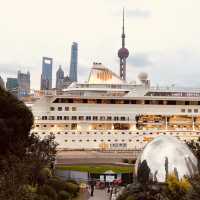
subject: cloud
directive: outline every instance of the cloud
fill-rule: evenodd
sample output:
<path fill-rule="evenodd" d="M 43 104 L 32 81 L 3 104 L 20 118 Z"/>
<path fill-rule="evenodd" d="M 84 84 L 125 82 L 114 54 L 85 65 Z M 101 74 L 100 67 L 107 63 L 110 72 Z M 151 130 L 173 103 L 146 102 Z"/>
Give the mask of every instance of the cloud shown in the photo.
<path fill-rule="evenodd" d="M 138 9 L 126 9 L 125 11 L 125 15 L 128 17 L 132 17 L 143 18 L 147 18 L 151 16 L 151 11 L 149 10 L 144 9 L 140 9 L 136 8 Z"/>
<path fill-rule="evenodd" d="M 0 63 L 0 74 L 1 74 L 16 75 L 17 73 L 18 68 L 17 70 L 17 64 L 13 63 Z"/>
<path fill-rule="evenodd" d="M 149 54 L 145 53 L 136 53 L 138 54 L 134 54 L 130 56 L 127 60 L 127 61 L 130 65 L 134 65 L 136 67 L 144 67 L 151 66 L 152 64 L 152 60 L 151 62 Z"/>

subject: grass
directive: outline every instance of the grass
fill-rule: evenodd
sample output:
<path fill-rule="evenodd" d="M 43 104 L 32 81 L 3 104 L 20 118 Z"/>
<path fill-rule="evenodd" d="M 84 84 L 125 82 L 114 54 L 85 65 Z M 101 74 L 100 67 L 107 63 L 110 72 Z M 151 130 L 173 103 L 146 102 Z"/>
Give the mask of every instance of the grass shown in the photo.
<path fill-rule="evenodd" d="M 56 169 L 61 170 L 70 170 L 83 172 L 98 173 L 103 173 L 108 170 L 111 170 L 116 173 L 132 173 L 134 170 L 133 166 L 122 166 L 106 165 L 97 165 L 99 166 L 95 165 L 68 165 L 70 166 L 63 165 L 60 165 L 56 166 Z"/>

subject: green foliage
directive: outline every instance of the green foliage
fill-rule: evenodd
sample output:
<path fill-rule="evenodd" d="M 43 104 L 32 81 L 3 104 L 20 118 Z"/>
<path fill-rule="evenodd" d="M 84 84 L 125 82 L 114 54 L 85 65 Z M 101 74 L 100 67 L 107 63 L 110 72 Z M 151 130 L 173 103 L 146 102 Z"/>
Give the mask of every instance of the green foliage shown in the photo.
<path fill-rule="evenodd" d="M 49 179 L 47 184 L 49 185 L 56 190 L 57 193 L 60 191 L 65 189 L 65 186 L 66 182 L 56 177 L 52 177 L 54 178 Z"/>
<path fill-rule="evenodd" d="M 135 200 L 135 198 L 133 196 L 129 196 L 125 199 L 128 200 Z"/>
<path fill-rule="evenodd" d="M 116 173 L 132 173 L 134 171 L 134 167 L 132 166 L 121 166 L 105 165 L 77 165 L 73 166 L 73 165 L 68 166 L 60 165 L 55 167 L 57 168 L 55 169 L 60 170 L 69 170 L 85 172 L 96 173 L 104 173 L 106 171 L 111 170 Z"/>
<path fill-rule="evenodd" d="M 149 168 L 146 160 L 143 160 L 141 164 L 139 165 L 138 170 L 138 175 L 137 179 L 138 177 L 138 182 L 140 182 L 140 183 L 145 185 L 148 184 L 149 180 L 150 172 L 150 168 Z"/>
<path fill-rule="evenodd" d="M 33 124 L 33 116 L 31 112 L 24 104 L 24 103 L 18 100 L 12 95 L 8 92 L 0 88 L 0 105 L 1 109 L 0 116 L 0 125 L 1 129 L 0 140 L 0 159 L 2 159 L 10 155 L 10 153 L 17 156 L 21 158 L 23 157 L 26 151 L 26 147 L 28 147 L 29 132 Z"/>
<path fill-rule="evenodd" d="M 56 146 L 53 135 L 41 140 L 32 134 L 30 134 L 30 130 L 33 124 L 33 116 L 31 111 L 26 107 L 24 103 L 20 101 L 15 97 L 8 92 L 0 88 L 0 105 L 1 109 L 0 116 L 0 128 L 1 126 L 0 138 L 0 199 L 13 200 L 30 200 L 35 199 L 37 195 L 33 187 L 31 190 L 30 185 L 35 186 L 44 184 L 46 180 L 50 174 L 47 169 L 44 169 L 45 167 L 50 166 L 51 162 L 55 160 Z"/>
<path fill-rule="evenodd" d="M 70 198 L 70 194 L 68 192 L 64 191 L 60 191 L 58 194 L 57 200 L 69 200 Z"/>
<path fill-rule="evenodd" d="M 38 188 L 38 194 L 45 196 L 48 196 L 49 200 L 56 200 L 57 198 L 57 194 L 55 190 L 51 186 L 45 185 Z"/>
<path fill-rule="evenodd" d="M 65 185 L 65 190 L 72 194 L 74 197 L 77 196 L 77 195 L 79 191 L 79 186 L 76 184 L 70 182 L 66 182 Z"/>
<path fill-rule="evenodd" d="M 178 180 L 176 176 L 177 175 L 171 174 L 173 175 L 169 175 L 167 181 L 167 187 L 165 191 L 166 196 L 170 199 L 183 199 L 186 194 L 189 190 L 191 186 L 188 180 L 184 178 L 185 179 Z"/>

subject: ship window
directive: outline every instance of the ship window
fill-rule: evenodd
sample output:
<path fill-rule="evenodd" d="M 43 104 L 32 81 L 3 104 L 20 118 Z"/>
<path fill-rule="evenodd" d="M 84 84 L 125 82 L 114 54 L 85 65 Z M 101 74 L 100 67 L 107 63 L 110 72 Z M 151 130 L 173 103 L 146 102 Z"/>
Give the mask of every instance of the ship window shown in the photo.
<path fill-rule="evenodd" d="M 39 125 L 36 125 L 36 127 L 39 127 Z"/>
<path fill-rule="evenodd" d="M 145 100 L 145 104 L 150 104 L 150 101 L 149 100 Z"/>
<path fill-rule="evenodd" d="M 129 142 L 132 142 L 131 138 L 130 140 L 129 138 Z"/>
<path fill-rule="evenodd" d="M 68 127 L 68 125 L 65 125 L 65 127 Z"/>
<path fill-rule="evenodd" d="M 129 100 L 124 100 L 124 104 L 129 104 Z"/>
<path fill-rule="evenodd" d="M 122 139 L 122 143 L 123 142 L 126 140 Z"/>
<path fill-rule="evenodd" d="M 90 134 L 90 132 L 87 132 L 87 134 Z"/>
<path fill-rule="evenodd" d="M 88 103 L 88 100 L 87 99 L 83 99 L 83 103 Z"/>
<path fill-rule="evenodd" d="M 186 109 L 181 109 L 181 113 L 182 111 L 184 114 L 185 110 Z"/>
<path fill-rule="evenodd" d="M 62 120 L 62 116 L 57 116 L 57 120 Z"/>
<path fill-rule="evenodd" d="M 101 140 L 102 143 L 104 140 Z"/>
<path fill-rule="evenodd" d="M 131 104 L 136 104 L 136 100 L 131 100 Z"/>
<path fill-rule="evenodd" d="M 86 120 L 91 120 L 91 116 L 86 116 Z"/>
<path fill-rule="evenodd" d="M 69 107 L 65 107 L 65 111 L 69 111 Z"/>
<path fill-rule="evenodd" d="M 113 117 L 109 116 L 108 115 L 107 120 L 111 121 L 113 119 L 111 118 Z"/>
<path fill-rule="evenodd" d="M 117 138 L 116 140 L 115 138 L 115 142 L 118 142 Z"/>
<path fill-rule="evenodd" d="M 176 101 L 167 101 L 167 105 L 176 105 Z"/>
<path fill-rule="evenodd" d="M 122 134 L 125 134 L 123 131 Z"/>
<path fill-rule="evenodd" d="M 53 116 L 49 116 L 49 120 L 54 120 L 56 118 Z"/>
<path fill-rule="evenodd" d="M 191 113 L 192 111 L 192 109 L 188 109 L 188 113 Z"/>
<path fill-rule="evenodd" d="M 96 142 L 96 139 L 93 141 Z"/>
<path fill-rule="evenodd" d="M 76 107 L 72 107 L 72 111 L 76 111 L 77 110 Z"/>
<path fill-rule="evenodd" d="M 47 127 L 47 125 L 43 125 L 43 127 Z"/>
<path fill-rule="evenodd" d="M 72 120 L 77 120 L 77 116 L 72 116 Z"/>
<path fill-rule="evenodd" d="M 111 132 L 108 132 L 108 134 L 111 134 Z"/>
<path fill-rule="evenodd" d="M 79 116 L 79 120 L 84 120 L 84 116 Z"/>
<path fill-rule="evenodd" d="M 88 139 L 85 141 L 89 142 L 89 139 Z"/>
<path fill-rule="evenodd" d="M 42 116 L 42 120 L 47 120 L 47 116 Z"/>
<path fill-rule="evenodd" d="M 102 100 L 100 99 L 98 99 L 96 100 L 97 104 L 101 104 L 102 102 Z"/>
<path fill-rule="evenodd" d="M 109 138 L 108 142 L 112 141 L 110 140 Z"/>
<path fill-rule="evenodd" d="M 194 109 L 194 113 L 198 113 L 198 109 Z"/>
<path fill-rule="evenodd" d="M 97 116 L 93 116 L 93 120 L 98 120 L 98 117 Z"/>
<path fill-rule="evenodd" d="M 132 134 L 132 132 L 129 132 L 129 134 Z"/>
<path fill-rule="evenodd" d="M 65 134 L 68 134 L 68 132 L 65 132 Z"/>
<path fill-rule="evenodd" d="M 65 142 L 68 142 L 68 140 L 65 140 Z"/>
<path fill-rule="evenodd" d="M 115 121 L 118 121 L 119 119 L 116 115 L 114 118 Z"/>
<path fill-rule="evenodd" d="M 82 142 L 82 140 L 79 140 L 79 142 Z"/>
<path fill-rule="evenodd" d="M 54 107 L 50 107 L 50 111 L 54 111 L 56 109 Z"/>
<path fill-rule="evenodd" d="M 121 117 L 121 121 L 125 121 L 125 117 Z"/>
<path fill-rule="evenodd" d="M 62 107 L 58 107 L 58 111 L 62 111 Z"/>
<path fill-rule="evenodd" d="M 73 130 L 77 129 L 77 124 L 72 124 L 71 127 L 72 131 Z"/>
<path fill-rule="evenodd" d="M 72 140 L 72 142 L 75 142 L 75 140 Z"/>
<path fill-rule="evenodd" d="M 69 120 L 69 116 L 64 116 L 64 120 Z"/>
<path fill-rule="evenodd" d="M 60 132 L 57 132 L 57 134 L 60 134 Z"/>
<path fill-rule="evenodd" d="M 103 121 L 105 120 L 105 117 L 104 116 L 100 116 L 100 120 Z"/>
<path fill-rule="evenodd" d="M 39 134 L 36 132 L 34 132 L 34 134 Z"/>
<path fill-rule="evenodd" d="M 45 134 L 45 132 L 42 132 L 42 134 Z"/>

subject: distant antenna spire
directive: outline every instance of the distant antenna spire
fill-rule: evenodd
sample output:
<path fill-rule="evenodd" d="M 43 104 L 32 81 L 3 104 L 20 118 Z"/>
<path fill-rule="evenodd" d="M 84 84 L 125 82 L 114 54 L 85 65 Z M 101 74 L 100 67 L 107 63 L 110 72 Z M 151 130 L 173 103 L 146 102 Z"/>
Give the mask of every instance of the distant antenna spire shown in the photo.
<path fill-rule="evenodd" d="M 129 55 L 129 53 L 128 49 L 125 48 L 125 38 L 124 23 L 124 7 L 123 10 L 123 18 L 122 33 L 121 37 L 122 39 L 122 47 L 119 49 L 118 53 L 118 57 L 120 58 L 120 75 L 121 79 L 126 80 L 126 60 Z"/>
<path fill-rule="evenodd" d="M 123 20 L 122 33 L 122 47 L 125 47 L 125 38 L 124 25 L 124 7 L 123 9 Z"/>

